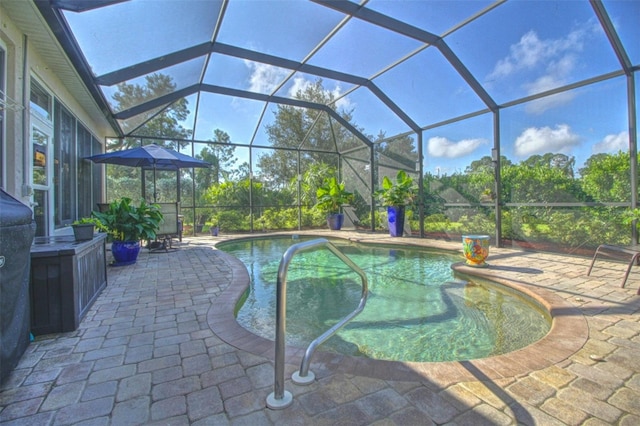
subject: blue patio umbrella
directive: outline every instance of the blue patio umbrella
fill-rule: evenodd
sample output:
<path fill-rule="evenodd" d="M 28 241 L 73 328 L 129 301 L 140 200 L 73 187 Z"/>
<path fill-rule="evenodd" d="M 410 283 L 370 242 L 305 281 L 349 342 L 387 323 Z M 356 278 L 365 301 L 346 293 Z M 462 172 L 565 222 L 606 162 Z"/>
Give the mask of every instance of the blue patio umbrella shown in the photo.
<path fill-rule="evenodd" d="M 208 168 L 212 164 L 155 144 L 145 145 L 145 146 L 91 156 L 86 158 L 93 162 L 99 163 L 130 166 L 153 170 L 154 200 L 157 202 L 155 170 L 177 170 L 181 168 L 190 168 L 194 167 L 203 168 Z"/>

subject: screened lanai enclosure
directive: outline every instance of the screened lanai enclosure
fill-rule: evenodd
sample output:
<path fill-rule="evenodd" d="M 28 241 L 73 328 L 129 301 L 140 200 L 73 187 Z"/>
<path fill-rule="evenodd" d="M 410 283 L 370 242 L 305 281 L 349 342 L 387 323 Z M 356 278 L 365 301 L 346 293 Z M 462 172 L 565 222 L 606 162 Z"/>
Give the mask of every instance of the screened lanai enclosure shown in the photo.
<path fill-rule="evenodd" d="M 576 250 L 605 242 L 627 244 L 634 238 L 631 225 L 638 203 L 637 136 L 640 58 L 640 1 L 533 1 L 273 0 L 183 1 L 161 0 L 36 0 L 39 9 L 113 127 L 114 135 L 104 142 L 107 152 L 156 142 L 213 164 L 209 169 L 157 170 L 158 202 L 180 201 L 186 233 L 200 233 L 217 224 L 223 232 L 326 228 L 325 218 L 313 208 L 318 184 L 333 174 L 356 196 L 345 209 L 347 228 L 385 232 L 387 214 L 372 195 L 384 178 L 404 169 L 419 186 L 419 195 L 407 214 L 413 236 L 449 238 L 468 232 L 490 234 L 498 245 L 523 247 L 536 243 Z M 106 199 L 152 197 L 150 170 L 107 165 L 105 176 Z"/>

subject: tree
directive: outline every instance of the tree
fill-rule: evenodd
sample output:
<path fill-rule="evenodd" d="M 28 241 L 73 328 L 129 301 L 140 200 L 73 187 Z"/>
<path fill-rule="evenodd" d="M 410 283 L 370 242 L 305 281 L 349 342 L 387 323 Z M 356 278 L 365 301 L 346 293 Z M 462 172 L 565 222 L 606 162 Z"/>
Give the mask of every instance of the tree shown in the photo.
<path fill-rule="evenodd" d="M 543 155 L 533 155 L 521 163 L 523 166 L 532 167 L 536 167 L 541 166 L 560 170 L 568 177 L 574 178 L 575 157 L 559 153 L 547 153 Z"/>
<path fill-rule="evenodd" d="M 186 143 L 178 141 L 188 139 L 191 135 L 191 131 L 181 126 L 180 122 L 186 119 L 189 113 L 187 100 L 183 98 L 173 103 L 161 111 L 136 131 L 136 135 L 154 137 L 158 139 L 146 140 L 145 143 L 155 143 L 159 145 L 177 150 Z M 122 111 L 173 91 L 176 86 L 171 77 L 163 74 L 155 74 L 145 77 L 146 85 L 118 83 L 118 91 L 113 95 L 113 99 L 116 103 L 115 110 Z M 137 182 L 140 189 L 140 176 L 141 170 L 138 168 L 110 165 L 107 174 L 107 185 L 110 199 L 119 198 L 125 196 L 135 199 L 140 198 L 141 190 L 133 190 L 131 182 Z M 107 151 L 115 151 L 140 146 L 140 139 L 133 137 L 129 137 L 121 139 L 107 139 Z M 165 172 L 159 172 L 158 180 L 162 179 L 159 175 L 167 175 L 170 182 L 175 182 L 175 176 Z M 125 123 L 125 131 L 133 131 L 134 127 L 127 128 Z M 171 195 L 165 199 L 173 199 Z M 123 194 L 123 188 L 127 188 Z M 136 122 L 140 124 L 140 120 Z"/>
<path fill-rule="evenodd" d="M 467 177 L 466 190 L 471 197 L 485 202 L 491 199 L 495 196 L 495 166 L 491 156 L 483 156 L 480 160 L 476 160 L 466 167 L 464 173 Z M 500 161 L 501 167 L 505 169 L 512 166 L 512 162 L 507 158 L 501 155 Z M 505 188 L 505 184 L 503 181 L 503 188 Z"/>
<path fill-rule="evenodd" d="M 297 176 L 297 149 L 302 148 L 300 154 L 303 162 L 322 162 L 337 167 L 336 147 L 342 147 L 353 143 L 353 137 L 345 128 L 334 121 L 324 111 L 312 110 L 295 106 L 279 105 L 275 115 L 275 122 L 265 128 L 271 145 L 275 148 L 285 148 L 275 150 L 271 153 L 262 155 L 257 159 L 257 164 L 264 182 L 272 189 L 286 187 L 289 181 Z M 296 93 L 295 98 L 324 105 L 333 105 L 336 95 L 324 89 L 321 78 Z M 352 117 L 349 111 L 338 112 L 344 120 L 351 121 Z"/>
<path fill-rule="evenodd" d="M 517 165 L 502 168 L 503 199 L 507 202 L 522 203 L 544 203 L 577 202 L 584 201 L 586 197 L 581 189 L 578 181 L 573 178 L 566 167 L 556 167 L 545 161 L 537 162 L 535 158 L 532 162 L 528 159 Z"/>
<path fill-rule="evenodd" d="M 184 97 L 166 107 L 151 118 L 138 129 L 130 128 L 124 130 L 129 131 L 135 130 L 135 135 L 144 136 L 158 137 L 153 142 L 159 145 L 175 149 L 185 146 L 187 144 L 178 140 L 188 140 L 193 132 L 189 129 L 185 129 L 180 123 L 189 116 L 188 102 Z M 115 110 L 122 111 L 175 91 L 176 87 L 171 76 L 155 73 L 145 77 L 146 85 L 121 83 L 117 85 L 118 91 L 113 95 L 113 99 L 116 103 Z M 127 149 L 139 145 L 139 140 L 135 138 L 113 139 L 107 150 Z"/>
<path fill-rule="evenodd" d="M 628 153 L 620 151 L 616 154 L 610 154 L 602 153 L 593 155 L 585 162 L 585 166 L 579 170 L 581 177 L 581 185 L 585 193 L 595 201 L 604 202 L 629 202 L 631 193 L 630 170 L 630 158 Z"/>
<path fill-rule="evenodd" d="M 416 149 L 416 145 L 413 138 L 409 134 L 388 139 L 376 145 L 376 153 L 380 164 L 400 166 L 409 171 L 416 170 L 416 164 L 418 160 L 418 155 Z M 377 141 L 384 140 L 385 136 L 385 132 L 380 132 Z"/>
<path fill-rule="evenodd" d="M 204 147 L 196 157 L 210 163 L 211 168 L 203 168 L 196 170 L 196 185 L 204 191 L 213 184 L 219 184 L 223 180 L 228 180 L 233 173 L 235 164 L 238 160 L 235 156 L 235 146 L 233 146 L 229 135 L 225 132 L 219 129 L 214 129 L 214 138 L 209 141 L 216 143 L 209 146 Z"/>
<path fill-rule="evenodd" d="M 214 144 L 204 147 L 196 157 L 205 161 L 212 165 L 208 168 L 199 168 L 195 170 L 196 202 L 196 207 L 205 207 L 208 203 L 206 194 L 209 188 L 220 185 L 223 181 L 227 181 L 235 174 L 234 170 L 237 159 L 235 156 L 235 147 L 232 143 L 229 135 L 220 129 L 215 129 L 213 139 L 208 140 Z M 200 224 L 204 224 L 210 219 L 214 212 L 212 208 L 200 208 L 197 215 L 196 222 Z"/>
<path fill-rule="evenodd" d="M 332 177 L 337 178 L 337 170 L 333 167 L 324 163 L 312 163 L 302 175 L 301 188 L 301 203 L 309 206 L 314 204 L 316 200 L 317 189 L 322 186 L 325 179 Z M 296 179 L 291 182 L 295 184 Z"/>

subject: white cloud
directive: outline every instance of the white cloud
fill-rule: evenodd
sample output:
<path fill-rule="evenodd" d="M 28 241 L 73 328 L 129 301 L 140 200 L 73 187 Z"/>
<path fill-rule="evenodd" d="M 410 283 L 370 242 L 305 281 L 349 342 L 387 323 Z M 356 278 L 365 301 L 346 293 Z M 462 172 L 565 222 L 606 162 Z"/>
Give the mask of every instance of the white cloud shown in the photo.
<path fill-rule="evenodd" d="M 537 128 L 533 127 L 525 129 L 523 133 L 517 138 L 514 144 L 514 150 L 516 155 L 522 157 L 528 157 L 534 154 L 543 154 L 548 152 L 561 153 L 568 153 L 572 147 L 578 145 L 580 140 L 579 136 L 572 132 L 569 126 L 565 124 L 559 124 L 554 129 L 547 127 Z"/>
<path fill-rule="evenodd" d="M 303 92 L 309 86 L 313 84 L 313 82 L 309 80 L 302 77 L 296 77 L 293 84 L 289 90 L 289 96 L 294 97 L 299 91 Z M 354 107 L 348 97 L 344 97 L 337 100 L 335 104 L 335 108 L 338 109 L 348 110 Z M 338 84 L 331 90 L 324 90 L 328 97 L 330 93 L 334 99 L 339 98 L 342 94 L 342 89 Z"/>
<path fill-rule="evenodd" d="M 290 88 L 289 91 L 289 95 L 290 97 L 294 97 L 298 92 L 303 92 L 311 85 L 310 81 L 304 78 L 300 77 L 295 77 L 294 80 L 293 84 Z"/>
<path fill-rule="evenodd" d="M 353 104 L 348 96 L 346 96 L 337 100 L 335 104 L 336 109 L 341 109 L 347 111 L 351 110 L 351 109 L 355 108 L 355 104 Z M 335 100 L 336 99 L 343 95 L 342 94 L 342 89 L 338 84 L 332 91 Z"/>
<path fill-rule="evenodd" d="M 568 54 L 556 61 L 552 61 L 547 68 L 547 73 L 530 83 L 525 83 L 524 87 L 526 88 L 528 94 L 534 94 L 543 92 L 564 85 L 575 66 L 576 60 L 576 56 L 572 54 Z M 533 114 L 540 114 L 549 109 L 570 103 L 575 97 L 575 92 L 564 92 L 538 99 L 527 104 L 526 111 Z"/>
<path fill-rule="evenodd" d="M 510 46 L 508 55 L 497 62 L 493 70 L 486 79 L 494 85 L 498 84 L 493 80 L 500 80 L 520 72 L 533 72 L 538 76 L 535 80 L 523 83 L 527 94 L 532 95 L 565 85 L 576 67 L 579 58 L 578 53 L 582 51 L 585 43 L 595 28 L 594 22 L 590 21 L 576 27 L 563 38 L 541 40 L 536 32 L 531 30 L 522 36 L 518 42 Z M 538 114 L 550 108 L 568 103 L 576 96 L 572 94 L 558 94 L 531 103 L 527 108 L 528 112 Z"/>
<path fill-rule="evenodd" d="M 561 58 L 557 61 L 552 61 L 547 67 L 547 73 L 530 83 L 525 83 L 525 87 L 529 94 L 540 93 L 557 87 L 562 84 L 571 73 L 575 66 L 577 60 L 575 55 L 570 54 Z"/>
<path fill-rule="evenodd" d="M 575 98 L 575 92 L 564 92 L 541 98 L 537 99 L 526 104 L 525 108 L 526 112 L 532 114 L 539 115 L 549 109 L 560 106 L 568 104 Z"/>
<path fill-rule="evenodd" d="M 458 141 L 459 142 L 452 141 L 444 137 L 433 137 L 428 139 L 427 148 L 428 154 L 433 157 L 457 158 L 462 157 L 471 153 L 479 147 L 488 143 L 487 139 L 476 138 L 478 139 L 466 139 Z"/>
<path fill-rule="evenodd" d="M 246 60 L 245 63 L 252 73 L 249 78 L 250 86 L 248 90 L 259 93 L 270 94 L 290 73 L 286 70 L 269 65 Z M 307 87 L 314 83 L 302 77 L 295 77 L 287 95 L 293 98 L 300 91 L 304 92 Z M 342 97 L 336 103 L 336 109 L 341 109 L 348 110 L 353 108 L 354 106 L 348 97 Z M 326 90 L 327 94 L 331 93 L 335 99 L 342 95 L 342 89 L 338 84 L 331 90 Z"/>
<path fill-rule="evenodd" d="M 545 48 L 544 43 L 539 39 L 535 31 L 529 31 L 520 38 L 519 42 L 510 46 L 510 52 L 508 56 L 498 61 L 492 72 L 489 76 L 489 80 L 509 75 L 520 70 L 536 66 L 542 59 L 548 55 L 549 48 Z"/>
<path fill-rule="evenodd" d="M 244 62 L 251 71 L 249 90 L 254 92 L 263 93 L 271 93 L 282 81 L 288 74 L 287 70 L 285 70 L 266 64 L 248 61 Z"/>
<path fill-rule="evenodd" d="M 617 134 L 611 134 L 604 137 L 603 140 L 597 143 L 592 147 L 592 151 L 594 154 L 599 153 L 609 153 L 621 151 L 627 151 L 629 146 L 629 135 L 627 131 L 623 131 Z"/>
<path fill-rule="evenodd" d="M 577 52 L 583 50 L 583 41 L 588 31 L 587 25 L 575 29 L 568 34 L 565 38 L 544 40 L 540 39 L 535 31 L 531 30 L 522 36 L 518 42 L 510 46 L 510 51 L 508 56 L 498 61 L 494 69 L 489 76 L 489 80 L 510 75 L 519 71 L 529 69 L 540 66 L 547 66 L 548 71 L 561 70 L 568 71 L 565 65 L 570 65 L 572 70 L 573 65 L 571 62 L 567 63 L 564 58 L 567 55 L 572 56 Z"/>

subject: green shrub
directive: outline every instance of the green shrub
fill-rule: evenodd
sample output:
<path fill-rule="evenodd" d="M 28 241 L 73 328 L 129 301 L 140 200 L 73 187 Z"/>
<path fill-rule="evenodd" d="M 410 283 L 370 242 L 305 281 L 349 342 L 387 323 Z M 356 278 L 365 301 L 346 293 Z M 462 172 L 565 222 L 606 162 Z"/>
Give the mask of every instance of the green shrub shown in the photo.
<path fill-rule="evenodd" d="M 493 235 L 495 232 L 495 219 L 486 216 L 482 214 L 476 214 L 476 215 L 469 217 L 465 215 L 460 218 L 460 226 L 459 230 L 462 230 L 463 233 L 486 234 Z"/>
<path fill-rule="evenodd" d="M 221 231 L 229 232 L 234 231 L 249 231 L 249 223 L 247 217 L 242 215 L 235 211 L 231 210 L 225 210 L 221 211 L 214 215 L 213 222 L 217 223 Z"/>
<path fill-rule="evenodd" d="M 270 230 L 277 230 L 296 229 L 298 226 L 298 208 L 285 208 L 279 209 L 269 208 L 264 211 L 261 219 L 264 223 L 265 229 Z"/>

